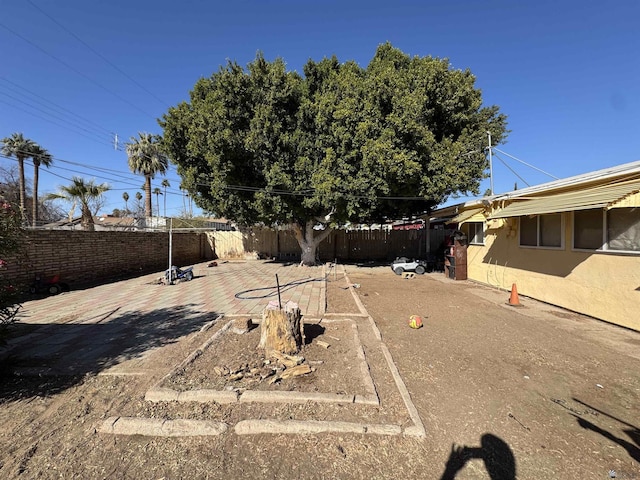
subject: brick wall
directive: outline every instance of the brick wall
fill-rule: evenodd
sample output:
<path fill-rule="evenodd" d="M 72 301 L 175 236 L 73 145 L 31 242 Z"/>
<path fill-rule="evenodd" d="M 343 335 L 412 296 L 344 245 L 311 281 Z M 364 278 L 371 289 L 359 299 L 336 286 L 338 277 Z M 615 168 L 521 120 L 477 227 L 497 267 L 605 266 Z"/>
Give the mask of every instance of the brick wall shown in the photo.
<path fill-rule="evenodd" d="M 169 234 L 165 232 L 100 232 L 49 230 L 33 230 L 26 233 L 23 252 L 18 256 L 5 258 L 10 264 L 0 273 L 17 284 L 30 284 L 37 273 L 47 278 L 59 273 L 62 281 L 68 283 L 71 287 L 104 282 L 123 277 L 162 271 L 168 267 Z M 174 233 L 172 237 L 172 256 L 174 265 L 185 266 L 212 258 L 212 248 L 204 233 Z"/>

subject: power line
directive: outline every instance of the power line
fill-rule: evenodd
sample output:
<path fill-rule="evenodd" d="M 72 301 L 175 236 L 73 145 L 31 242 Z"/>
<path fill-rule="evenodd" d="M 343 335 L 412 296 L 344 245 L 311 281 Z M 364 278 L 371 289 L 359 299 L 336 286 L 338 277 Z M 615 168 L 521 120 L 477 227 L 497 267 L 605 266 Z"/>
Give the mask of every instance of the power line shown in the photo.
<path fill-rule="evenodd" d="M 23 90 L 34 97 L 38 98 L 52 105 L 58 109 L 68 113 L 73 116 L 93 125 L 107 134 L 110 135 L 113 133 L 111 131 L 89 119 L 78 114 L 72 111 L 67 108 L 57 104 L 54 102 L 36 93 L 31 91 L 23 86 L 16 83 L 10 80 L 3 76 L 0 79 L 14 86 L 14 88 L 9 87 L 5 86 L 5 88 L 8 88 L 14 92 L 20 94 L 20 93 L 16 91 L 16 88 Z M 41 101 L 40 103 L 44 105 Z"/>
<path fill-rule="evenodd" d="M 5 96 L 15 101 L 17 101 L 35 110 L 43 113 L 68 124 L 75 129 L 79 129 L 85 132 L 98 138 L 101 142 L 105 140 L 102 137 L 103 134 L 99 134 L 94 130 L 90 130 L 81 125 L 75 124 L 71 121 L 52 113 L 48 112 L 45 110 L 28 102 L 8 94 L 5 92 L 0 91 L 0 94 Z"/>
<path fill-rule="evenodd" d="M 559 180 L 559 178 L 534 166 L 507 153 L 493 146 L 493 150 L 497 151 L 523 164 L 556 180 Z"/>
<path fill-rule="evenodd" d="M 156 117 L 143 110 L 123 97 L 104 86 L 90 77 L 54 55 L 50 53 L 35 43 L 10 28 L 4 24 L 0 23 L 0 26 L 40 51 L 63 65 L 69 69 L 92 83 L 120 100 L 136 110 L 156 120 Z"/>
<path fill-rule="evenodd" d="M 293 191 L 281 189 L 268 189 L 265 187 L 260 187 L 244 185 L 224 185 L 223 189 L 234 191 L 242 191 L 252 193 L 256 193 L 261 192 L 275 195 L 292 196 L 307 197 L 315 194 L 315 189 L 306 189 L 302 191 Z M 384 196 L 350 195 L 339 192 L 334 192 L 355 199 L 397 200 L 402 201 L 429 201 L 425 197 L 419 196 Z M 65 163 L 67 163 L 91 170 L 114 172 L 118 173 L 119 171 L 100 167 L 90 166 L 77 162 L 56 158 L 53 159 Z M 209 183 L 195 182 L 196 186 L 208 187 Z M 167 191 L 173 194 L 181 195 L 181 193 Z M 175 179 L 168 179 L 175 181 Z"/>
<path fill-rule="evenodd" d="M 118 173 L 118 171 L 97 167 L 91 166 L 54 157 L 54 161 L 74 165 L 89 170 L 89 172 L 62 167 L 54 163 L 49 168 L 40 170 L 41 175 L 50 174 L 67 180 L 71 179 L 58 175 L 50 170 L 62 170 L 81 175 L 90 175 L 105 181 L 127 185 L 129 188 L 123 188 L 122 190 L 130 189 L 132 187 L 137 190 L 144 190 L 136 186 L 138 177 L 132 173 L 127 176 Z M 167 190 L 168 195 L 182 196 L 181 192 L 174 190 Z M 103 170 L 111 173 L 121 178 L 114 178 L 103 174 Z M 0 155 L 0 157 L 17 162 L 14 158 L 4 155 Z M 99 173 L 93 172 L 94 170 Z"/>
<path fill-rule="evenodd" d="M 525 181 L 523 177 L 522 177 L 512 168 L 501 158 L 498 154 L 494 153 L 494 156 L 502 163 L 517 177 L 526 185 L 529 186 L 531 185 Z M 493 191 L 492 194 L 494 193 Z"/>
<path fill-rule="evenodd" d="M 168 104 L 159 98 L 145 87 L 134 79 L 121 69 L 89 45 L 77 35 L 59 22 L 54 18 L 39 7 L 30 0 L 27 0 L 30 4 L 57 25 L 78 41 L 93 53 L 120 73 L 125 77 L 159 102 L 166 108 Z"/>
<path fill-rule="evenodd" d="M 37 114 L 29 111 L 5 101 L 1 100 L 0 99 L 0 103 L 3 103 L 11 107 L 21 111 L 35 117 L 45 121 L 56 125 L 66 129 L 69 129 L 52 120 Z M 111 147 L 113 146 L 109 143 L 103 142 L 96 139 L 80 132 L 75 131 L 73 132 L 88 139 L 102 144 Z"/>

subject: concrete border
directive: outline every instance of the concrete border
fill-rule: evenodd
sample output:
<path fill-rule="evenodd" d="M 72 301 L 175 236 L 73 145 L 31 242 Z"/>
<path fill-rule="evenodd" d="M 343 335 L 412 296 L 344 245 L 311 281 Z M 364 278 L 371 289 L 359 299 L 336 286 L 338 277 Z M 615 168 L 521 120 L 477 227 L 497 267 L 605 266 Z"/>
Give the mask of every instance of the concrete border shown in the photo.
<path fill-rule="evenodd" d="M 257 419 L 242 420 L 235 425 L 234 430 L 237 435 L 266 434 L 299 434 L 344 433 L 388 435 L 404 435 L 422 438 L 426 436 L 424 425 L 387 347 L 382 341 L 382 336 L 374 320 L 369 314 L 352 287 L 350 291 L 361 313 L 357 315 L 339 314 L 331 314 L 332 319 L 326 319 L 327 323 L 343 321 L 351 321 L 360 367 L 366 383 L 367 395 L 345 395 L 314 392 L 246 391 L 239 395 L 234 391 L 201 390 L 180 392 L 160 386 L 165 380 L 192 362 L 217 339 L 233 325 L 232 319 L 166 375 L 144 396 L 146 401 L 197 401 L 202 402 L 215 401 L 219 403 L 252 402 L 269 402 L 280 401 L 288 403 L 323 402 L 352 403 L 371 405 L 381 405 L 359 336 L 357 323 L 348 317 L 367 318 L 375 337 L 380 343 L 380 347 L 413 424 L 404 428 L 398 425 L 384 424 L 372 424 L 332 421 L 312 421 Z M 220 435 L 226 432 L 228 427 L 225 423 L 199 420 L 167 420 L 148 418 L 122 417 L 110 417 L 98 428 L 99 432 L 120 435 L 175 436 L 195 436 Z M 348 284 L 350 284 L 346 270 L 342 269 Z"/>
<path fill-rule="evenodd" d="M 370 370 L 358 332 L 358 326 L 354 323 L 352 323 L 352 327 L 354 336 L 354 341 L 356 344 L 356 353 L 357 357 L 360 361 L 360 368 L 365 384 L 365 390 L 367 390 L 367 394 L 366 396 L 367 400 L 366 404 L 371 404 L 370 400 L 374 398 L 376 399 L 376 405 L 380 405 L 380 402 Z M 359 403 L 365 403 L 364 401 Z"/>
<path fill-rule="evenodd" d="M 215 436 L 220 435 L 226 432 L 228 428 L 227 424 L 221 422 L 198 420 L 188 420 L 184 419 L 168 420 L 149 418 L 127 417 L 110 417 L 101 424 L 97 429 L 98 432 L 119 435 L 136 435 L 170 437 L 199 436 Z"/>
<path fill-rule="evenodd" d="M 163 382 L 191 363 L 198 357 L 221 335 L 233 325 L 233 321 L 229 321 L 204 342 L 177 366 L 171 370 L 158 381 L 154 385 L 151 389 L 160 388 Z M 221 315 L 212 321 L 215 322 L 224 318 L 224 315 Z"/>
<path fill-rule="evenodd" d="M 321 403 L 354 403 L 355 395 L 314 392 L 279 391 L 246 390 L 240 397 L 239 402 L 262 402 L 269 403 L 273 402 L 296 403 L 316 402 Z"/>
<path fill-rule="evenodd" d="M 407 389 L 406 385 L 402 379 L 388 348 L 382 341 L 382 336 L 374 320 L 369 314 L 352 287 L 350 285 L 350 291 L 362 313 L 366 313 L 372 325 L 373 330 L 380 342 L 380 346 L 384 355 L 393 378 L 414 425 L 410 427 L 405 428 L 404 433 L 407 435 L 416 436 L 422 438 L 426 437 L 426 431 L 423 423 Z M 351 284 L 345 269 L 344 275 L 349 285 Z"/>
<path fill-rule="evenodd" d="M 234 430 L 236 434 L 241 435 L 270 434 L 309 434 L 332 433 L 378 434 L 379 435 L 398 435 L 402 433 L 401 427 L 394 425 L 377 424 L 371 425 L 358 423 L 344 422 L 320 421 L 272 420 L 244 420 L 237 423 Z"/>
<path fill-rule="evenodd" d="M 355 403 L 367 405 L 380 405 L 380 400 L 377 394 L 375 387 L 358 333 L 357 326 L 353 320 L 349 318 L 327 320 L 327 323 L 337 323 L 350 322 L 353 330 L 353 340 L 360 366 L 365 395 L 313 392 L 289 391 L 254 390 L 246 390 L 240 394 L 236 391 L 206 389 L 179 391 L 160 386 L 168 379 L 197 359 L 208 348 L 231 328 L 234 320 L 231 320 L 215 333 L 176 367 L 166 375 L 149 390 L 145 393 L 145 401 L 154 402 L 215 402 L 221 404 L 227 404 L 239 402 L 286 403 L 304 403 L 308 402 L 329 403 Z M 232 318 L 242 318 L 247 316 L 236 316 Z M 323 321 L 319 319 L 318 324 Z"/>

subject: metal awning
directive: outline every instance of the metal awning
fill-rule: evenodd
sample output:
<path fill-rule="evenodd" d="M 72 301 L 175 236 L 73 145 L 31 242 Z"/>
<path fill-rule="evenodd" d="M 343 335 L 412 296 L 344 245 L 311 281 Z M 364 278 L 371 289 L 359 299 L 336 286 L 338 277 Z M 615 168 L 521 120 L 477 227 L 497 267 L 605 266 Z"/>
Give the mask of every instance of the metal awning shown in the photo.
<path fill-rule="evenodd" d="M 484 206 L 479 208 L 476 208 L 463 211 L 445 223 L 447 224 L 458 223 L 462 223 L 468 220 L 474 216 L 484 211 L 485 210 Z"/>
<path fill-rule="evenodd" d="M 546 196 L 526 197 L 514 198 L 511 204 L 502 209 L 498 210 L 489 217 L 491 219 L 564 212 L 600 208 L 606 208 L 628 196 L 640 191 L 640 179 L 636 178 L 628 181 L 594 187 Z"/>

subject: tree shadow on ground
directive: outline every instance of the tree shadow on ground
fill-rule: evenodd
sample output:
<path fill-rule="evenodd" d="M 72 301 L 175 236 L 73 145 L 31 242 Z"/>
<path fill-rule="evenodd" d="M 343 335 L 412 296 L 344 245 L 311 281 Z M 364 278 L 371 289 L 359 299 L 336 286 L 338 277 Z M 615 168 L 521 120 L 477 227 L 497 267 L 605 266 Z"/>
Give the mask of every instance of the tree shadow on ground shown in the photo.
<path fill-rule="evenodd" d="M 58 393 L 82 381 L 85 376 L 96 374 L 122 362 L 141 358 L 154 349 L 177 342 L 180 338 L 199 330 L 207 323 L 218 317 L 218 313 L 197 311 L 192 303 L 174 307 L 157 309 L 142 313 L 134 311 L 120 313 L 118 308 L 98 318 L 83 319 L 84 323 L 47 324 L 30 327 L 24 335 L 12 338 L 0 352 L 0 403 L 38 395 L 42 396 Z"/>
<path fill-rule="evenodd" d="M 612 419 L 628 428 L 621 430 L 630 438 L 632 443 L 623 438 L 619 438 L 610 432 L 592 423 L 581 417 L 572 413 L 581 427 L 595 432 L 601 435 L 610 441 L 615 443 L 624 448 L 635 461 L 640 462 L 640 428 L 603 411 L 573 397 L 573 400 L 595 411 Z"/>
<path fill-rule="evenodd" d="M 466 465 L 470 460 L 477 459 L 483 460 L 486 469 L 489 475 L 492 480 L 516 480 L 516 463 L 514 455 L 508 444 L 498 437 L 488 433 L 481 437 L 481 447 L 460 446 L 452 445 L 451 453 L 447 462 L 445 471 L 439 480 L 454 480 L 457 475 Z"/>

